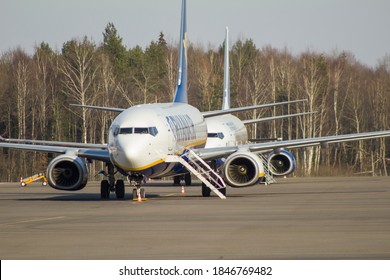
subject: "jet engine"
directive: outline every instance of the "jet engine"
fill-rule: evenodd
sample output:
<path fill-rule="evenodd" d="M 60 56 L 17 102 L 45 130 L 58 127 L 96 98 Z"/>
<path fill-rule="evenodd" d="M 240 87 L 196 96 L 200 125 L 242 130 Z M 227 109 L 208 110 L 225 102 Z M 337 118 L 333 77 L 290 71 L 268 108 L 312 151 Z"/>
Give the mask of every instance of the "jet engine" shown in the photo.
<path fill-rule="evenodd" d="M 46 175 L 48 180 L 49 185 L 55 189 L 69 191 L 73 191 L 80 190 L 85 187 L 88 179 L 88 170 L 85 161 L 80 158 L 75 156 L 66 155 L 62 155 L 53 159 L 48 166 Z"/>
<path fill-rule="evenodd" d="M 275 176 L 283 176 L 291 174 L 295 170 L 296 166 L 296 162 L 295 158 L 290 152 L 283 150 L 282 149 L 279 153 L 275 153 L 273 152 L 269 155 L 268 159 L 268 163 L 270 168 L 271 173 Z"/>
<path fill-rule="evenodd" d="M 238 188 L 251 186 L 257 183 L 262 176 L 264 176 L 264 168 L 259 158 L 256 154 L 249 152 L 236 152 L 228 157 L 225 162 L 223 167 L 223 171 L 225 182 L 232 187 Z"/>

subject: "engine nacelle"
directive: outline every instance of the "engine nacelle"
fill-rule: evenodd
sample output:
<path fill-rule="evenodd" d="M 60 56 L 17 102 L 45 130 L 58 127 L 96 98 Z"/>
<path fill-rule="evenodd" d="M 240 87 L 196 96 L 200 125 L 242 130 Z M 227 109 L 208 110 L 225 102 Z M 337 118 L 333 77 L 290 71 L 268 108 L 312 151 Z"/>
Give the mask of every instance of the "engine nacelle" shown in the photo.
<path fill-rule="evenodd" d="M 249 152 L 236 152 L 228 157 L 225 162 L 223 169 L 224 179 L 226 183 L 232 187 L 238 188 L 250 186 L 256 184 L 260 178 L 264 176 L 264 168 L 259 158 L 256 154 Z"/>
<path fill-rule="evenodd" d="M 75 156 L 66 155 L 62 155 L 53 159 L 48 166 L 46 175 L 48 180 L 49 185 L 54 188 L 59 190 L 72 191 L 80 190 L 85 187 L 88 179 L 88 171 L 86 163 L 80 158 Z"/>
<path fill-rule="evenodd" d="M 269 155 L 268 160 L 269 167 L 271 172 L 274 176 L 283 176 L 288 175 L 295 171 L 296 166 L 296 162 L 295 158 L 290 152 L 283 150 L 282 149 L 279 153 L 275 153 L 273 152 Z"/>

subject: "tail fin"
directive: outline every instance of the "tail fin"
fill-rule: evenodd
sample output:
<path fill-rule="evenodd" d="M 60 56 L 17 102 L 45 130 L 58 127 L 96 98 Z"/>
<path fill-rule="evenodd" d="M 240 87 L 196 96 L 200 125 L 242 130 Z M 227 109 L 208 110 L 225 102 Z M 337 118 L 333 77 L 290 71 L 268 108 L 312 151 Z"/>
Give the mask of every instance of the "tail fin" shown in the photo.
<path fill-rule="evenodd" d="M 229 30 L 227 26 L 226 29 L 225 37 L 224 56 L 224 84 L 223 95 L 222 106 L 222 110 L 226 110 L 230 109 L 230 83 L 229 62 Z"/>
<path fill-rule="evenodd" d="M 186 12 L 186 0 L 182 0 L 181 24 L 180 39 L 179 50 L 178 73 L 177 85 L 175 95 L 173 101 L 175 103 L 188 103 L 187 92 L 187 35 Z"/>

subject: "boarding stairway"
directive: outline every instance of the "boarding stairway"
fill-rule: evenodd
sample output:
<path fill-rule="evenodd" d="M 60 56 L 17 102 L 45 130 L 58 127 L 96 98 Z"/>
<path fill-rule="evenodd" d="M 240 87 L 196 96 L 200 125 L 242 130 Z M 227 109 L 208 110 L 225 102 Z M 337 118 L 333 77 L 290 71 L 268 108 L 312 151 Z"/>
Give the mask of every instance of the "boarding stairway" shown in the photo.
<path fill-rule="evenodd" d="M 195 153 L 191 150 L 187 150 L 184 154 L 180 156 L 170 156 L 172 162 L 176 161 L 180 163 L 185 167 L 203 183 L 215 193 L 216 195 L 222 199 L 226 199 L 226 196 L 219 190 L 225 189 L 226 185 L 220 175 L 215 171 L 202 159 Z"/>
<path fill-rule="evenodd" d="M 261 161 L 263 165 L 264 171 L 264 180 L 263 182 L 266 186 L 272 183 L 275 183 L 276 181 L 271 171 L 272 167 L 268 162 L 268 161 L 267 157 L 263 154 L 261 153 L 257 153 L 257 154 Z"/>

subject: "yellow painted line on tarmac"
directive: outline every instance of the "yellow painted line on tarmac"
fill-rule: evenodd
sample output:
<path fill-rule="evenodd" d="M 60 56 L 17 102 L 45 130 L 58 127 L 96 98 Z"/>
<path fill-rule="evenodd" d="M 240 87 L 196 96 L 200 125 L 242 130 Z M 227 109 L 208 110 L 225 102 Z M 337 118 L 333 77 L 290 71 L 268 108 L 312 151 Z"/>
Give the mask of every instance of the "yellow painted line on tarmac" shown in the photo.
<path fill-rule="evenodd" d="M 15 222 L 7 223 L 0 224 L 1 226 L 14 225 L 26 223 L 31 223 L 47 221 L 63 219 L 66 217 L 64 216 L 57 216 L 59 217 L 43 218 L 39 219 L 35 219 L 19 221 Z"/>
<path fill-rule="evenodd" d="M 176 196 L 179 194 L 177 193 L 172 193 L 163 195 L 161 196 L 165 197 Z"/>

